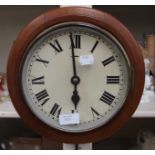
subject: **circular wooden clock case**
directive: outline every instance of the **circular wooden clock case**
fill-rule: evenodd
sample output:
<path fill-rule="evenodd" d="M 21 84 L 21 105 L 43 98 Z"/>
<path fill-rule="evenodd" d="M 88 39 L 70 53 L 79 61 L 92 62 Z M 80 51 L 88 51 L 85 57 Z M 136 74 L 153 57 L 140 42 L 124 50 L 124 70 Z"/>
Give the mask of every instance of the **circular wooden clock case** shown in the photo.
<path fill-rule="evenodd" d="M 94 9 L 79 7 L 65 7 L 67 8 L 56 9 L 43 14 L 36 18 L 24 28 L 18 36 L 11 50 L 8 62 L 7 74 L 8 86 L 12 101 L 18 113 L 28 126 L 38 133 L 43 136 L 57 141 L 69 143 L 82 143 L 93 142 L 104 139 L 110 136 L 123 126 L 131 116 L 137 107 L 139 103 L 143 90 L 144 78 L 144 69 L 143 58 L 140 50 L 136 42 L 130 32 L 117 19 L 106 13 Z M 65 114 L 74 114 L 78 113 L 80 116 L 80 123 L 69 125 L 59 125 L 59 116 Z M 93 58 L 95 62 L 82 65 L 79 61 L 80 58 L 84 64 L 90 59 L 89 57 Z"/>

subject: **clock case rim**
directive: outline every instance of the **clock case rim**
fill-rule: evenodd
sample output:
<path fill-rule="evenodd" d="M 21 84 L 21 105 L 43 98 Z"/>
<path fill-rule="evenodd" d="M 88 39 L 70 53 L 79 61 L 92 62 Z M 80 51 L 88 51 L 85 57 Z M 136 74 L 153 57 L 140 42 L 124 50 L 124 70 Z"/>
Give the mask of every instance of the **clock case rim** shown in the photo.
<path fill-rule="evenodd" d="M 123 126 L 135 111 L 138 105 L 143 91 L 144 79 L 144 64 L 142 55 L 139 47 L 132 35 L 125 26 L 116 19 L 107 13 L 103 12 L 93 9 L 81 7 L 67 7 L 53 10 L 43 14 L 36 18 L 23 29 L 18 36 L 11 49 L 8 61 L 7 72 L 7 77 L 9 93 L 13 103 L 17 111 L 26 124 L 39 134 L 47 138 L 50 138 L 57 141 L 69 143 L 80 143 L 95 142 L 107 138 L 113 134 Z M 107 31 L 113 35 L 121 44 L 125 50 L 131 65 L 132 69 L 132 85 L 123 107 L 121 109 L 115 116 L 115 117 L 106 124 L 105 125 L 90 131 L 77 133 L 70 133 L 65 132 L 52 128 L 40 121 L 31 111 L 25 102 L 23 95 L 21 91 L 21 85 L 20 81 L 21 77 L 21 59 L 22 61 L 26 50 L 31 42 L 43 31 L 48 28 L 55 25 L 67 22 L 73 22 L 71 21 L 89 23 Z"/>

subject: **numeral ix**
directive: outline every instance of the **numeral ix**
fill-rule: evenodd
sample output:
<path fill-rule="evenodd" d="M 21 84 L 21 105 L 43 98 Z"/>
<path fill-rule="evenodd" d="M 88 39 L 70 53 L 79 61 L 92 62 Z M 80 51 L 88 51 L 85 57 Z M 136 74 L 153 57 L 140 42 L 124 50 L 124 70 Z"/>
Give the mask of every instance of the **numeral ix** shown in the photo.
<path fill-rule="evenodd" d="M 36 78 L 32 79 L 32 84 L 44 84 L 45 83 L 44 80 L 44 76 L 43 76 Z"/>

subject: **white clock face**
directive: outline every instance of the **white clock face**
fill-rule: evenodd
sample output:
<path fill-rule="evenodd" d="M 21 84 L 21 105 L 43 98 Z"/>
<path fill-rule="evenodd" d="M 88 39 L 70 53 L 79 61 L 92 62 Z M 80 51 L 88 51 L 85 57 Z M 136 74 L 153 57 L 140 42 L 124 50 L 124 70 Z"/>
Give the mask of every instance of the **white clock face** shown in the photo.
<path fill-rule="evenodd" d="M 113 36 L 105 31 L 91 25 L 82 23 L 67 23 L 60 25 L 58 25 L 45 32 L 38 37 L 29 48 L 23 64 L 22 79 L 22 84 L 23 94 L 29 107 L 36 116 L 46 124 L 52 127 L 63 131 L 72 132 L 81 132 L 88 131 L 103 125 L 113 118 L 123 105 L 128 93 L 130 76 L 129 63 L 123 48 Z M 78 112 L 80 122 L 76 124 L 61 125 L 59 122 L 59 116 L 65 114 L 73 114 Z M 71 83 L 73 77 L 75 78 Z M 78 79 L 74 77 L 78 77 Z"/>

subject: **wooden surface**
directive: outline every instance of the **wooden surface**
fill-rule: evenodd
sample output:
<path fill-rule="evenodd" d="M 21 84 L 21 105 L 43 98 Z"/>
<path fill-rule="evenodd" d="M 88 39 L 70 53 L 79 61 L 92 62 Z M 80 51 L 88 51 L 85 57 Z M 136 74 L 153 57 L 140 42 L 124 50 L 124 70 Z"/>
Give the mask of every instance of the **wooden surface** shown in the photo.
<path fill-rule="evenodd" d="M 72 143 L 81 143 L 94 142 L 103 139 L 107 138 L 113 134 L 124 125 L 131 116 L 135 110 L 139 103 L 143 88 L 144 78 L 144 69 L 143 58 L 140 51 L 139 47 L 133 37 L 127 29 L 117 20 L 110 15 L 106 13 L 99 11 L 87 8 L 73 7 L 75 8 L 63 8 L 50 11 L 40 16 L 27 25 L 19 35 L 12 48 L 10 54 L 8 62 L 7 75 L 10 95 L 13 103 L 16 109 L 25 122 L 35 131 L 41 135 L 61 142 Z M 24 59 L 25 52 L 28 46 L 31 42 L 39 33 L 48 28 L 54 25 L 60 23 L 67 22 L 70 21 L 80 21 L 90 23 L 98 26 L 101 28 L 105 29 L 115 36 L 122 44 L 129 58 L 132 68 L 132 78 L 131 76 L 132 86 L 123 107 L 119 112 L 110 122 L 103 126 L 97 129 L 88 132 L 80 133 L 70 133 L 59 131 L 55 129 L 48 126 L 39 120 L 31 111 L 26 104 L 22 93 L 21 86 L 21 70 L 22 62 Z"/>

